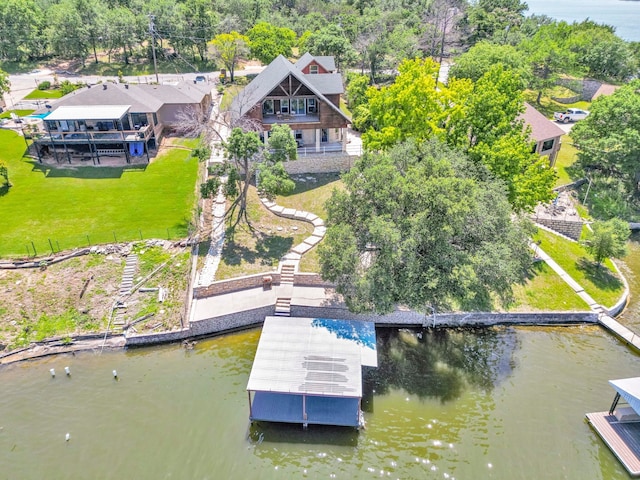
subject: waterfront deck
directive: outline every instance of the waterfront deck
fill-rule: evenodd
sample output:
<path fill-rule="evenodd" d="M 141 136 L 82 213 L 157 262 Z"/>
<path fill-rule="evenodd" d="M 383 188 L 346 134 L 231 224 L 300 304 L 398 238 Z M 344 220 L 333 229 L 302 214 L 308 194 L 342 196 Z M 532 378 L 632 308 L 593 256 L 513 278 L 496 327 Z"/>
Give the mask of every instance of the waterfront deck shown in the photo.
<path fill-rule="evenodd" d="M 597 412 L 585 414 L 590 424 L 631 475 L 636 477 L 640 476 L 640 422 L 619 422 L 615 416 L 609 414 L 609 412 Z"/>

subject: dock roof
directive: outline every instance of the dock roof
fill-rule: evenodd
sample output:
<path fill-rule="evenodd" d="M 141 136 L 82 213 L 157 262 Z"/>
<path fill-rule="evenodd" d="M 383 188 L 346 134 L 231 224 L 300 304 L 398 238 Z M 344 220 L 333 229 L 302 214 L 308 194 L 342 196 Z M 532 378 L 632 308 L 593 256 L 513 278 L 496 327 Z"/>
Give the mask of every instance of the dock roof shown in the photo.
<path fill-rule="evenodd" d="M 374 324 L 369 322 L 291 317 L 266 317 L 247 388 L 248 391 L 341 397 L 361 398 L 362 394 L 362 365 L 377 366 Z"/>
<path fill-rule="evenodd" d="M 635 377 L 631 378 L 628 378 L 609 381 L 610 385 L 622 396 L 638 415 L 640 415 L 640 377 Z"/>

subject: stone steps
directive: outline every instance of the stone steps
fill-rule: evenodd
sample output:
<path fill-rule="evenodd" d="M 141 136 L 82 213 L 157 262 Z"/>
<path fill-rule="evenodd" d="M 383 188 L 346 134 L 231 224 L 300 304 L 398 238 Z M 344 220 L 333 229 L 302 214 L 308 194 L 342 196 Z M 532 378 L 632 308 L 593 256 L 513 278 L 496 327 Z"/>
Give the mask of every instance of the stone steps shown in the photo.
<path fill-rule="evenodd" d="M 288 317 L 290 316 L 290 312 L 291 298 L 280 297 L 276 299 L 274 316 L 283 316 Z"/>
<path fill-rule="evenodd" d="M 281 284 L 294 284 L 295 265 L 289 264 L 284 264 L 281 269 L 281 275 L 280 280 Z"/>

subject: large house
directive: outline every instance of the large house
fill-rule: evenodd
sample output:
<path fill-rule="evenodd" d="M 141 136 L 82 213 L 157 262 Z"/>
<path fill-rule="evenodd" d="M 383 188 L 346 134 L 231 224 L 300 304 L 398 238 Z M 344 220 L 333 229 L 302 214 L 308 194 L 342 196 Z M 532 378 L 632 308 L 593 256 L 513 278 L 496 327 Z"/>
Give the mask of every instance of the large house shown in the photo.
<path fill-rule="evenodd" d="M 180 83 L 175 85 L 127 84 L 104 83 L 78 90 L 62 98 L 50 111 L 42 114 L 45 133 L 34 137 L 34 142 L 39 160 L 52 157 L 58 162 L 77 160 L 91 161 L 95 164 L 101 164 L 101 159 L 107 157 L 129 163 L 138 156 L 149 161 L 165 132 L 178 122 L 182 111 L 191 115 L 207 115 L 211 104 L 211 87 L 206 85 Z"/>
<path fill-rule="evenodd" d="M 531 140 L 535 142 L 534 151 L 541 156 L 548 156 L 551 168 L 555 165 L 556 158 L 561 144 L 560 138 L 565 132 L 553 122 L 548 119 L 531 105 L 525 102 L 525 111 L 520 117 L 531 129 Z"/>
<path fill-rule="evenodd" d="M 294 64 L 281 55 L 275 59 L 237 95 L 232 103 L 230 111 L 233 122 L 244 121 L 260 132 L 265 143 L 274 124 L 288 124 L 293 131 L 299 148 L 308 153 L 340 152 L 346 150 L 346 128 L 351 119 L 340 110 L 340 99 L 344 89 L 341 75 L 337 73 L 333 57 L 322 56 L 314 57 L 307 52 Z"/>

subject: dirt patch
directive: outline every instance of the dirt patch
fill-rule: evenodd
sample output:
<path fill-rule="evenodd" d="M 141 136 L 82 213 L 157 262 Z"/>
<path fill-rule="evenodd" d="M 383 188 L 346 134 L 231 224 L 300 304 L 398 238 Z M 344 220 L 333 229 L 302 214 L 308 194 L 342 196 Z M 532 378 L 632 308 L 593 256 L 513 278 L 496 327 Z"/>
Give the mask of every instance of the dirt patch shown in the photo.
<path fill-rule="evenodd" d="M 125 261 L 118 255 L 89 254 L 40 269 L 0 270 L 0 349 L 21 347 L 48 337 L 58 335 L 72 335 L 84 332 L 98 331 L 105 327 L 113 300 L 118 290 Z"/>
<path fill-rule="evenodd" d="M 185 321 L 184 314 L 190 267 L 190 248 L 162 240 L 149 240 L 116 247 L 117 253 L 109 253 L 109 246 L 96 247 L 99 252 L 75 258 L 41 269 L 0 270 L 0 355 L 9 351 L 25 347 L 52 337 L 61 338 L 62 343 L 71 342 L 77 335 L 107 331 L 121 334 L 123 327 L 146 315 L 146 320 L 137 323 L 131 332 L 162 331 L 180 328 Z M 121 296 L 120 292 L 127 252 L 138 254 L 133 285 L 142 287 L 129 295 Z M 121 303 L 112 315 L 113 307 L 119 299 Z"/>

